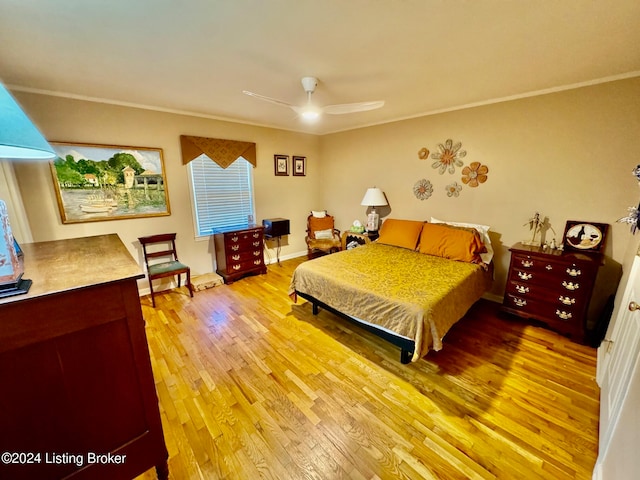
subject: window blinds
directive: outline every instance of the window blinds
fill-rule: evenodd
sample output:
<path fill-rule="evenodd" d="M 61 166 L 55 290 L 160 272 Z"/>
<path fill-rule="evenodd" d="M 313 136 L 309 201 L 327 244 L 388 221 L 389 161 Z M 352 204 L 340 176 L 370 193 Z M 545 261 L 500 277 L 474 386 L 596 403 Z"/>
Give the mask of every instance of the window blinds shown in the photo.
<path fill-rule="evenodd" d="M 190 167 L 195 208 L 197 236 L 203 236 L 210 235 L 216 231 L 233 228 L 246 227 L 248 223 L 253 223 L 254 213 L 252 179 L 252 166 L 248 161 L 241 157 L 226 168 L 221 167 L 207 156 L 202 154 L 189 163 Z"/>

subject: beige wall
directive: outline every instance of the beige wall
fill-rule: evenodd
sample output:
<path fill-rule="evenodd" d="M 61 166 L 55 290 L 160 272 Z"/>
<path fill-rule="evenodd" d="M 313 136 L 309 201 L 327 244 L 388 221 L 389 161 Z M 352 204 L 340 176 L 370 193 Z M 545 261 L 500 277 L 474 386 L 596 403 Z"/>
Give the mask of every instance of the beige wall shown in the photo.
<path fill-rule="evenodd" d="M 263 218 L 282 217 L 291 219 L 291 234 L 282 249 L 281 258 L 307 252 L 304 238 L 307 211 L 316 207 L 320 198 L 319 165 L 319 138 L 315 136 L 175 114 L 32 94 L 16 93 L 16 97 L 25 110 L 50 141 L 60 141 L 162 148 L 171 208 L 171 216 L 73 224 L 61 224 L 51 176 L 47 163 L 13 163 L 35 242 L 117 232 L 137 260 L 142 261 L 137 237 L 162 232 L 178 232 L 178 250 L 181 260 L 190 265 L 194 275 L 210 272 L 216 267 L 212 241 L 195 239 L 192 205 L 187 167 L 182 165 L 179 136 L 183 134 L 257 142 L 257 166 L 254 170 L 254 188 L 257 220 L 259 224 Z M 307 177 L 274 177 L 273 157 L 275 153 L 307 156 Z M 275 249 L 269 249 L 267 257 L 275 260 Z M 141 289 L 147 289 L 147 283 L 140 282 Z"/>
<path fill-rule="evenodd" d="M 509 259 L 508 247 L 516 242 L 530 238 L 528 227 L 523 226 L 536 210 L 548 218 L 560 242 L 566 220 L 585 220 L 612 224 L 605 253 L 621 263 L 630 237 L 628 226 L 614 223 L 625 214 L 627 207 L 638 203 L 640 191 L 631 171 L 640 161 L 640 79 L 636 78 L 536 97 L 425 117 L 322 137 L 322 175 L 324 206 L 337 216 L 340 228 L 347 228 L 355 218 L 364 221 L 367 210 L 359 204 L 367 187 L 375 185 L 384 190 L 390 203 L 389 217 L 425 220 L 431 217 L 490 225 L 496 254 L 496 281 L 493 292 L 502 296 Z M 440 175 L 431 166 L 433 160 L 419 160 L 418 151 L 423 147 L 437 152 L 437 145 L 449 138 L 461 142 L 467 153 L 465 164 L 476 160 L 489 167 L 488 181 L 477 188 L 464 187 L 459 198 L 447 198 L 444 187 L 455 180 L 460 184 L 460 168 L 453 174 Z M 413 195 L 412 187 L 421 177 L 430 180 L 435 188 L 431 199 L 420 201 Z"/>
<path fill-rule="evenodd" d="M 138 259 L 137 236 L 166 231 L 178 231 L 181 256 L 198 274 L 212 271 L 214 262 L 211 243 L 195 240 L 187 172 L 180 162 L 179 134 L 190 134 L 257 142 L 258 162 L 255 175 L 256 218 L 285 217 L 291 220 L 291 234 L 282 250 L 281 259 L 305 253 L 304 234 L 307 212 L 311 209 L 326 209 L 336 216 L 338 229 L 347 229 L 356 218 L 364 222 L 367 209 L 359 205 L 367 187 L 376 185 L 384 190 L 391 206 L 382 213 L 395 218 L 426 219 L 433 217 L 491 225 L 496 257 L 496 282 L 492 293 L 502 295 L 508 262 L 508 246 L 530 236 L 526 223 L 536 210 L 548 217 L 559 241 L 567 219 L 611 223 L 606 253 L 618 262 L 627 263 L 631 235 L 627 226 L 614 222 L 640 199 L 640 191 L 630 171 L 640 160 L 640 79 L 636 78 L 574 90 L 425 117 L 320 137 L 213 120 L 25 93 L 15 95 L 49 140 L 155 147 L 163 148 L 172 212 L 170 217 L 61 225 L 49 170 L 42 164 L 19 164 L 15 169 L 35 241 L 117 232 Z M 478 161 L 489 166 L 489 181 L 475 189 L 465 186 L 459 198 L 447 198 L 443 187 L 455 180 L 460 184 L 460 173 L 439 175 L 431 166 L 432 160 L 419 160 L 417 152 L 424 146 L 433 152 L 448 138 L 461 142 L 467 153 L 465 163 Z M 307 177 L 274 177 L 272 155 L 276 153 L 307 156 Z M 432 181 L 435 194 L 423 202 L 413 196 L 412 187 L 421 177 Z M 269 257 L 275 259 L 275 249 L 269 249 Z"/>

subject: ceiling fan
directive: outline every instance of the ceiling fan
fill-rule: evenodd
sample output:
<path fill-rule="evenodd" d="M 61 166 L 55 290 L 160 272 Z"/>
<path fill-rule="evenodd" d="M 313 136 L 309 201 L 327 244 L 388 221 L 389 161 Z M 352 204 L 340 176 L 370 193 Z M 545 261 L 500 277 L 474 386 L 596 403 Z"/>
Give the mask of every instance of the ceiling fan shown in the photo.
<path fill-rule="evenodd" d="M 317 106 L 312 103 L 311 97 L 317 87 L 318 81 L 315 77 L 304 77 L 300 80 L 307 95 L 307 101 L 306 105 L 298 106 L 279 100 L 248 91 L 243 90 L 244 94 L 275 104 L 288 107 L 304 118 L 310 120 L 318 118 L 322 113 L 331 114 L 345 114 L 366 111 L 380 108 L 384 105 L 384 101 L 374 101 L 329 105 L 322 107 Z"/>

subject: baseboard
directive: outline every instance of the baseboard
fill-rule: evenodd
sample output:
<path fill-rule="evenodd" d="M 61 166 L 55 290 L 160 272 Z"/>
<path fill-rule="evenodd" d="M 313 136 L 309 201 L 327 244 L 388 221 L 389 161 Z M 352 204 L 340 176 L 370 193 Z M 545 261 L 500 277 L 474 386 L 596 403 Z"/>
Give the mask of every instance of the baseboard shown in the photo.
<path fill-rule="evenodd" d="M 304 251 L 300 252 L 288 253 L 290 254 L 280 256 L 280 261 L 288 260 L 308 255 L 306 250 Z M 269 255 L 265 255 L 265 264 L 269 265 L 272 264 L 277 263 L 277 259 L 274 254 L 273 258 L 272 259 Z"/>
<path fill-rule="evenodd" d="M 486 293 L 482 295 L 482 298 L 497 303 L 503 303 L 503 297 L 492 293 Z"/>

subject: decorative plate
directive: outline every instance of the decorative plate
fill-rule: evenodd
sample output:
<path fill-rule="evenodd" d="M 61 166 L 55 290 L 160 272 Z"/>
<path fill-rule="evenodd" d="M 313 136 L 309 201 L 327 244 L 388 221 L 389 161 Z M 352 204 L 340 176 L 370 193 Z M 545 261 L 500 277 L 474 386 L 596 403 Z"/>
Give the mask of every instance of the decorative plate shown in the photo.
<path fill-rule="evenodd" d="M 601 252 L 604 246 L 608 228 L 608 224 L 595 223 L 591 222 L 567 221 L 564 236 L 564 244 L 566 248 L 587 252 Z"/>

